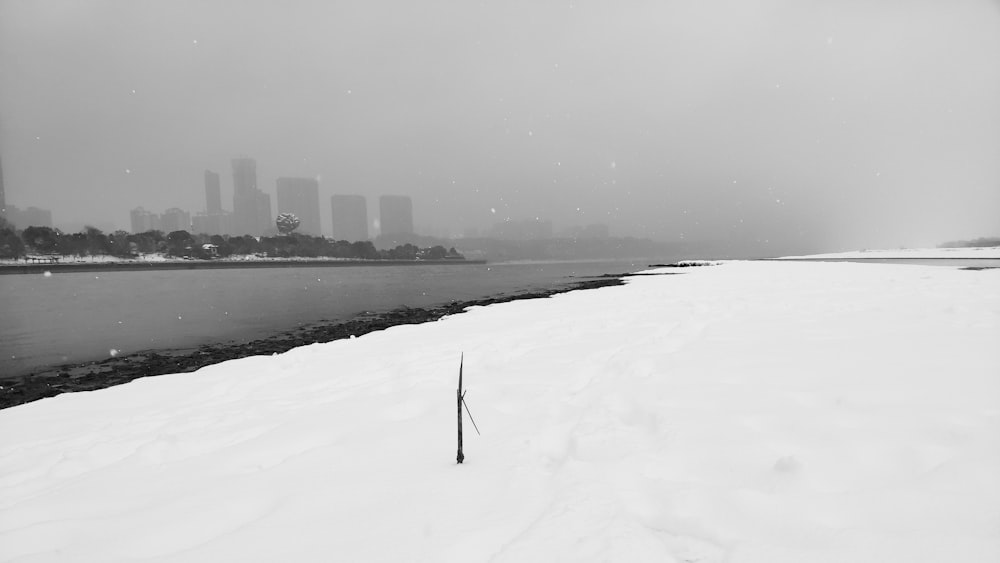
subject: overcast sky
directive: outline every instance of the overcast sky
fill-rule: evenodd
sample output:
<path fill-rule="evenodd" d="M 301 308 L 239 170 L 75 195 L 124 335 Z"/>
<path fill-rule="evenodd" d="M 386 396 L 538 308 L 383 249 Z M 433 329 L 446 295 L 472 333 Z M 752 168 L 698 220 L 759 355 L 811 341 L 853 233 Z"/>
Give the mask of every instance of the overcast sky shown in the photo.
<path fill-rule="evenodd" d="M 506 219 L 551 218 L 556 228 L 606 222 L 613 233 L 662 239 L 724 238 L 809 241 L 817 250 L 929 245 L 952 239 L 1000 234 L 1000 4 L 996 0 L 524 1 L 358 1 L 0 0 L 0 145 L 8 204 L 50 208 L 57 226 L 95 225 L 128 229 L 130 208 L 205 210 L 203 170 L 222 173 L 224 208 L 232 209 L 231 157 L 256 157 L 260 188 L 272 194 L 277 176 L 320 177 L 324 231 L 330 231 L 330 194 L 363 193 L 375 209 L 379 194 L 412 195 L 417 230 L 455 234 Z"/>

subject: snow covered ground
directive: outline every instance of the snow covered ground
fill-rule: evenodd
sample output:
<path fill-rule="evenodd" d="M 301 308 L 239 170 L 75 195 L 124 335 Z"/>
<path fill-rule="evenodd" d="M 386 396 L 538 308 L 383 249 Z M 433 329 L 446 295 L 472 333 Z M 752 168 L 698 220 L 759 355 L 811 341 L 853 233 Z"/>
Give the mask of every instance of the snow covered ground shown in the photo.
<path fill-rule="evenodd" d="M 789 256 L 780 259 L 819 259 L 823 258 L 846 259 L 938 259 L 946 258 L 951 259 L 1000 259 L 1000 247 L 970 247 L 966 248 L 935 248 L 863 250 L 802 256 Z"/>
<path fill-rule="evenodd" d="M 0 561 L 479 561 L 888 562 L 1000 562 L 1000 270 L 969 271 L 943 267 L 840 263 L 731 262 L 667 276 L 639 276 L 621 286 L 485 307 L 423 325 L 397 327 L 355 339 L 304 347 L 281 355 L 230 361 L 192 373 L 150 378 L 96 392 L 64 395 L 0 412 Z M 455 465 L 455 393 L 458 359 L 464 351 L 467 402 L 483 435 L 465 425 L 465 464 Z"/>
<path fill-rule="evenodd" d="M 111 263 L 134 262 L 162 262 L 170 260 L 163 253 L 157 253 L 153 254 L 145 254 L 139 255 L 133 258 L 125 258 L 108 255 L 90 255 L 86 256 L 70 255 L 57 255 L 58 263 Z M 23 265 L 28 262 L 24 259 L 17 259 L 8 258 L 4 259 L 0 259 L 0 264 L 5 265 Z M 49 256 L 31 254 L 30 257 L 37 258 L 45 258 Z"/>

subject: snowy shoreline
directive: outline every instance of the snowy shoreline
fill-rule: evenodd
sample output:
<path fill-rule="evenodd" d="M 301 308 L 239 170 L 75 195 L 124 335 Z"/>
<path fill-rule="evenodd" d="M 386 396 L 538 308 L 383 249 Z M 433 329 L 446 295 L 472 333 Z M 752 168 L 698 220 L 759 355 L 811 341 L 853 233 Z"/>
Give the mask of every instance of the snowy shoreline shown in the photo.
<path fill-rule="evenodd" d="M 902 249 L 877 249 L 795 256 L 785 256 L 774 260 L 813 260 L 830 259 L 853 260 L 905 260 L 909 259 L 932 260 L 958 259 L 965 260 L 991 260 L 1000 259 L 1000 247 L 959 247 L 955 248 L 924 248 Z"/>
<path fill-rule="evenodd" d="M 96 392 L 67 394 L 0 411 L 5 432 L 0 451 L 0 559 L 42 561 L 321 561 L 676 561 L 723 562 L 995 561 L 1000 559 L 1000 407 L 1000 360 L 994 350 L 1000 327 L 1000 270 L 970 271 L 944 267 L 767 261 L 684 269 L 684 275 L 630 277 L 625 285 L 482 307 L 426 324 L 399 326 L 355 338 L 207 366 L 197 372 L 147 378 Z M 455 389 L 459 354 L 464 354 L 467 398 L 483 436 L 465 436 L 465 464 L 455 465 Z"/>

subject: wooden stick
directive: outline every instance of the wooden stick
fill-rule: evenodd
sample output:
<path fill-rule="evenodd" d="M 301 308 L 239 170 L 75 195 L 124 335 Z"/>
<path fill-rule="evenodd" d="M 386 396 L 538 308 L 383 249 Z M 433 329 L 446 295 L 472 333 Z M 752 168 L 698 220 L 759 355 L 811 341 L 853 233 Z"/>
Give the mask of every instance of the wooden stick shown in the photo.
<path fill-rule="evenodd" d="M 458 387 L 457 392 L 457 424 L 458 434 L 457 438 L 458 442 L 457 457 L 457 463 L 460 464 L 464 462 L 463 445 L 463 439 L 462 424 L 463 420 L 462 409 L 463 400 L 462 391 L 462 379 L 464 363 L 464 351 L 460 361 L 460 370 Z"/>

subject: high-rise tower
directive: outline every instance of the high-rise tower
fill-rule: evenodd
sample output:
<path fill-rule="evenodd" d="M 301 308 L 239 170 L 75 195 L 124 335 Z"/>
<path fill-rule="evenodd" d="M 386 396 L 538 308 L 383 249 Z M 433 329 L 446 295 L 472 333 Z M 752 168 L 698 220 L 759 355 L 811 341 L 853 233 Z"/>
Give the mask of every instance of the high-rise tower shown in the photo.
<path fill-rule="evenodd" d="M 206 213 L 196 213 L 191 219 L 192 230 L 196 233 L 200 234 L 219 235 L 232 233 L 232 214 L 222 210 L 220 174 L 206 169 L 204 175 L 206 202 Z"/>
<path fill-rule="evenodd" d="M 271 227 L 271 201 L 269 195 L 257 189 L 256 163 L 254 159 L 248 158 L 238 158 L 232 160 L 234 188 L 233 217 L 233 234 L 240 235 L 248 234 L 256 236 L 261 235 Z"/>
<path fill-rule="evenodd" d="M 398 196 L 386 195 L 379 198 L 381 235 L 395 235 L 414 234 L 413 224 L 412 202 L 409 196 Z"/>
<path fill-rule="evenodd" d="M 6 218 L 7 213 L 6 208 L 4 188 L 2 164 L 2 160 L 0 160 L 0 218 Z"/>
<path fill-rule="evenodd" d="M 220 174 L 209 170 L 205 170 L 204 175 L 206 198 L 206 210 L 209 215 L 222 214 Z"/>
<path fill-rule="evenodd" d="M 278 213 L 291 213 L 297 216 L 300 220 L 298 232 L 315 236 L 322 236 L 319 207 L 319 188 L 317 180 L 310 178 L 277 178 L 277 195 Z"/>
<path fill-rule="evenodd" d="M 334 240 L 345 240 L 351 242 L 368 240 L 367 215 L 367 208 L 365 196 L 360 195 L 332 195 L 331 200 L 332 222 L 332 232 Z"/>

